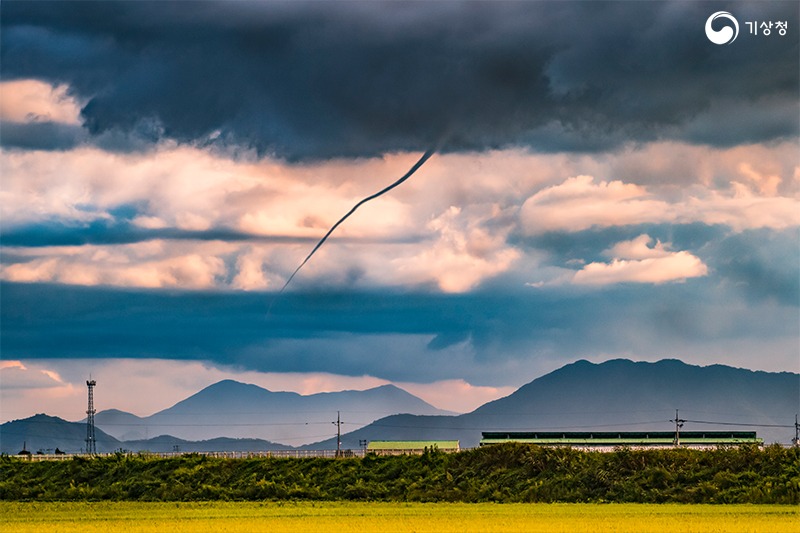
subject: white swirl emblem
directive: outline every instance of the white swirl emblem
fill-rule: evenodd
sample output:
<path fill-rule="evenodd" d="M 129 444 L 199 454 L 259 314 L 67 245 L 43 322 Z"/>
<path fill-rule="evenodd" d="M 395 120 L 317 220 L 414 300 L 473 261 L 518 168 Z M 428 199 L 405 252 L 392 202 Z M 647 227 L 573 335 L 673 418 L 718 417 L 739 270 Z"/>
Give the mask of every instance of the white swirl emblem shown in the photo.
<path fill-rule="evenodd" d="M 707 20 L 705 26 L 705 31 L 707 36 L 710 41 L 718 45 L 729 44 L 733 42 L 737 37 L 739 32 L 739 27 L 738 22 L 736 19 L 730 12 L 720 11 L 712 14 Z M 726 25 L 717 31 L 712 28 L 712 22 L 718 18 L 724 18 L 729 20 L 733 25 L 733 27 Z"/>

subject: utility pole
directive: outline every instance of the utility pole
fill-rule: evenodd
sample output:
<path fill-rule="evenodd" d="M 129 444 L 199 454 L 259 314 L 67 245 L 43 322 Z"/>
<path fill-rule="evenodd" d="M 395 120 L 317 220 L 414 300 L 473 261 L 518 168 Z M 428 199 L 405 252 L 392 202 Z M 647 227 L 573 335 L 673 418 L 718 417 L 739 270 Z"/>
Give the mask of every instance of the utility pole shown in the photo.
<path fill-rule="evenodd" d="M 794 446 L 800 446 L 800 423 L 798 423 L 798 416 L 796 413 L 795 420 L 795 436 L 792 442 Z"/>
<path fill-rule="evenodd" d="M 676 411 L 675 420 L 670 420 L 670 422 L 675 422 L 675 431 L 674 446 L 680 446 L 680 430 L 683 426 L 686 421 L 685 419 L 680 419 L 678 414 L 679 410 L 677 408 Z"/>
<path fill-rule="evenodd" d="M 87 416 L 87 426 L 86 449 L 87 454 L 92 455 L 96 454 L 95 422 L 94 416 L 96 412 L 93 403 L 93 389 L 96 384 L 96 381 L 91 379 L 91 374 L 90 379 L 86 381 L 88 389 L 88 407 L 86 412 Z"/>
<path fill-rule="evenodd" d="M 337 458 L 341 456 L 341 428 L 340 411 L 337 411 L 337 421 L 333 422 L 337 427 L 337 445 L 336 456 Z"/>

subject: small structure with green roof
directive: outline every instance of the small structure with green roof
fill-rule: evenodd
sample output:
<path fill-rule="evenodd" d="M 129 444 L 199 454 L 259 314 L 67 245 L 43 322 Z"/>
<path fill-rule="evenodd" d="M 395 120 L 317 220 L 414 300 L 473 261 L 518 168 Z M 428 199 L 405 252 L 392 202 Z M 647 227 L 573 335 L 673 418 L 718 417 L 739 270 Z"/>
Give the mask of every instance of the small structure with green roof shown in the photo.
<path fill-rule="evenodd" d="M 460 448 L 458 440 L 400 441 L 383 441 L 378 440 L 369 442 L 366 449 L 367 453 L 373 453 L 379 455 L 421 454 L 427 451 L 457 452 Z"/>

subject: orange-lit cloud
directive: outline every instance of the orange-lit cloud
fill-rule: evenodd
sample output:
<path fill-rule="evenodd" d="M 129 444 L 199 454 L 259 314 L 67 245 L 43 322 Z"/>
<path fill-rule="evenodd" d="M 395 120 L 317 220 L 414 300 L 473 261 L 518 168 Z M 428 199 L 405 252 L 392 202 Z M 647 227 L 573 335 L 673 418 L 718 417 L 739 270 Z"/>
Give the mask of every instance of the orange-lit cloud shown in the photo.
<path fill-rule="evenodd" d="M 552 231 L 580 231 L 595 227 L 621 226 L 648 223 L 688 223 L 697 222 L 726 225 L 737 231 L 755 228 L 782 229 L 800 224 L 800 199 L 787 196 L 764 196 L 739 183 L 731 183 L 732 191 L 726 193 L 700 186 L 694 187 L 677 199 L 659 199 L 644 186 L 618 181 L 598 181 L 591 176 L 582 175 L 568 179 L 561 183 L 539 191 L 526 200 L 521 209 L 520 216 L 524 228 L 530 235 Z"/>
<path fill-rule="evenodd" d="M 571 282 L 580 285 L 606 285 L 620 283 L 651 283 L 656 284 L 679 281 L 707 275 L 709 269 L 699 258 L 686 251 L 671 252 L 658 241 L 653 247 L 648 246 L 652 240 L 648 235 L 642 235 L 636 239 L 619 243 L 607 251 L 607 255 L 614 257 L 610 263 L 594 262 L 586 265 L 572 276 Z"/>
<path fill-rule="evenodd" d="M 799 180 L 792 142 L 769 147 L 745 146 L 720 150 L 674 143 L 656 143 L 601 156 L 531 154 L 522 150 L 436 155 L 407 183 L 355 212 L 304 270 L 299 281 L 370 286 L 432 286 L 446 292 L 465 292 L 498 275 L 521 266 L 538 269 L 535 250 L 524 251 L 508 242 L 509 236 L 519 232 L 530 234 L 649 223 L 718 223 L 738 231 L 763 227 L 780 229 L 800 224 Z M 56 220 L 77 228 L 100 222 L 115 231 L 117 206 L 139 206 L 129 225 L 142 230 L 212 231 L 222 229 L 258 236 L 307 239 L 301 242 L 219 241 L 189 240 L 12 249 L 27 260 L 3 264 L 0 278 L 11 281 L 199 289 L 216 287 L 243 290 L 265 290 L 281 285 L 325 230 L 360 199 L 378 190 L 406 171 L 419 154 L 390 154 L 377 158 L 289 164 L 269 159 L 233 158 L 194 147 L 164 143 L 147 153 L 109 153 L 89 146 L 66 152 L 1 152 L 0 213 L 7 229 Z M 634 265 L 625 264 L 601 267 L 630 272 Z"/>
<path fill-rule="evenodd" d="M 390 262 L 396 267 L 400 278 L 419 283 L 433 277 L 443 292 L 463 292 L 473 287 L 483 279 L 507 270 L 520 255 L 518 251 L 507 245 L 504 232 L 489 233 L 482 225 L 480 216 L 461 217 L 462 209 L 452 206 L 444 214 L 429 223 L 428 228 L 438 236 L 431 246 L 423 247 L 422 251 L 412 257 L 395 259 Z"/>
<path fill-rule="evenodd" d="M 463 380 L 445 380 L 432 383 L 423 384 L 407 383 L 398 383 L 397 385 L 407 391 L 421 398 L 431 404 L 441 409 L 462 413 L 469 412 L 488 402 L 507 396 L 516 391 L 514 387 L 502 387 L 480 386 L 473 385 Z"/>
<path fill-rule="evenodd" d="M 108 285 L 155 288 L 176 287 L 199 289 L 215 287 L 218 279 L 226 274 L 226 269 L 220 256 L 230 247 L 220 243 L 201 243 L 196 246 L 165 247 L 160 240 L 136 244 L 112 246 L 90 246 L 72 247 L 65 253 L 64 248 L 48 249 L 19 250 L 20 254 L 29 256 L 31 260 L 0 266 L 0 277 L 5 280 L 17 282 L 55 282 L 79 285 Z"/>
<path fill-rule="evenodd" d="M 56 122 L 75 125 L 80 124 L 80 105 L 68 93 L 68 87 L 64 85 L 55 86 L 36 80 L 30 79 L 0 82 L 0 119 L 15 122 Z"/>
<path fill-rule="evenodd" d="M 543 189 L 526 200 L 521 209 L 521 218 L 525 229 L 532 234 L 558 230 L 579 231 L 595 226 L 608 226 L 638 224 L 671 218 L 666 202 L 649 197 L 644 187 L 619 181 L 601 181 L 596 183 L 593 177 L 583 175 L 567 179 L 561 184 Z"/>

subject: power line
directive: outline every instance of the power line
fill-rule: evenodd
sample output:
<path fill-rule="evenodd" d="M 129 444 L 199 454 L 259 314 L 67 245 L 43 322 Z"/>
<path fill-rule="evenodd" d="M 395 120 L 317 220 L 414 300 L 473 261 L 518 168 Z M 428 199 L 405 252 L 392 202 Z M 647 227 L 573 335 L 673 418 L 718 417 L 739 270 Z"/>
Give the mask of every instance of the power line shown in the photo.
<path fill-rule="evenodd" d="M 414 429 L 443 430 L 467 430 L 484 431 L 507 430 L 508 426 L 500 427 L 491 427 L 483 426 L 479 427 L 451 426 L 443 427 L 416 425 L 401 425 L 373 423 L 369 426 L 376 427 Z M 636 422 L 628 423 L 602 424 L 582 425 L 560 426 L 541 426 L 541 430 L 556 429 L 584 429 L 610 427 L 621 427 L 642 425 L 657 424 L 663 423 L 665 420 L 657 420 L 653 421 Z"/>
<path fill-rule="evenodd" d="M 465 417 L 473 419 L 519 417 L 563 417 L 567 415 L 580 415 L 609 414 L 628 415 L 652 413 L 664 413 L 665 409 L 654 409 L 650 410 L 605 410 L 597 411 L 593 410 L 579 411 L 505 411 L 501 413 L 477 413 L 473 412 L 449 415 L 454 418 Z M 202 417 L 206 419 L 210 416 L 223 416 L 228 417 L 229 413 L 216 413 L 211 415 L 207 412 L 184 412 L 180 413 L 155 414 L 144 416 L 132 415 L 139 420 L 128 422 L 102 422 L 103 427 L 115 425 L 129 426 L 188 425 L 204 426 L 209 425 L 245 425 L 222 423 L 218 424 L 190 423 L 174 423 L 148 422 L 147 419 L 152 418 L 172 417 L 177 418 Z M 384 414 L 388 416 L 401 416 L 430 417 L 443 415 L 427 414 L 399 413 L 392 411 L 370 410 L 346 410 L 342 412 L 353 414 Z M 238 415 L 262 415 L 285 414 L 286 410 L 267 410 L 263 411 L 234 411 Z M 292 411 L 292 414 L 330 413 L 330 410 L 302 410 Z M 732 413 L 716 413 L 685 409 L 684 412 L 726 415 L 735 415 Z M 285 423 L 266 423 L 253 425 L 268 425 L 295 424 L 293 421 Z M 328 420 L 319 420 L 309 423 L 322 424 L 327 424 Z M 0 423 L 6 423 L 25 419 L 15 419 Z M 742 423 L 742 425 L 759 425 L 755 424 Z M 770 418 L 781 418 L 774 415 Z M 297 424 L 302 424 L 307 422 L 298 422 Z M 103 414 L 102 410 L 99 414 Z"/>
<path fill-rule="evenodd" d="M 102 423 L 97 425 L 101 427 L 137 427 L 141 428 L 148 427 L 249 427 L 325 425 L 331 422 L 323 421 L 308 421 L 310 422 L 260 423 L 131 423 Z M 620 427 L 674 422 L 673 418 L 668 420 L 654 420 L 624 423 L 556 426 L 545 426 L 554 429 Z M 747 422 L 726 422 L 686 419 L 682 422 L 717 425 L 743 426 L 777 428 L 794 428 L 795 424 L 763 424 Z M 418 429 L 430 429 L 434 427 L 418 424 L 386 424 L 373 421 L 340 421 L 340 425 L 357 426 L 364 426 Z M 4 423 L 3 425 L 15 422 L 21 422 L 28 425 L 50 425 L 55 423 L 49 420 L 18 420 Z M 478 426 L 447 426 L 440 429 L 473 430 L 487 429 L 485 425 Z M 74 424 L 81 423 L 65 421 L 67 423 Z"/>
<path fill-rule="evenodd" d="M 716 425 L 740 426 L 759 427 L 784 428 L 793 428 L 796 426 L 794 424 L 790 425 L 770 424 L 763 424 L 740 422 L 718 422 L 712 421 L 690 420 L 684 420 L 684 422 L 698 423 Z"/>
<path fill-rule="evenodd" d="M 680 410 L 676 409 L 675 414 L 675 419 L 669 421 L 675 423 L 675 429 L 674 446 L 680 446 L 680 430 L 683 426 L 686 421 L 685 419 L 679 419 L 679 411 Z"/>

